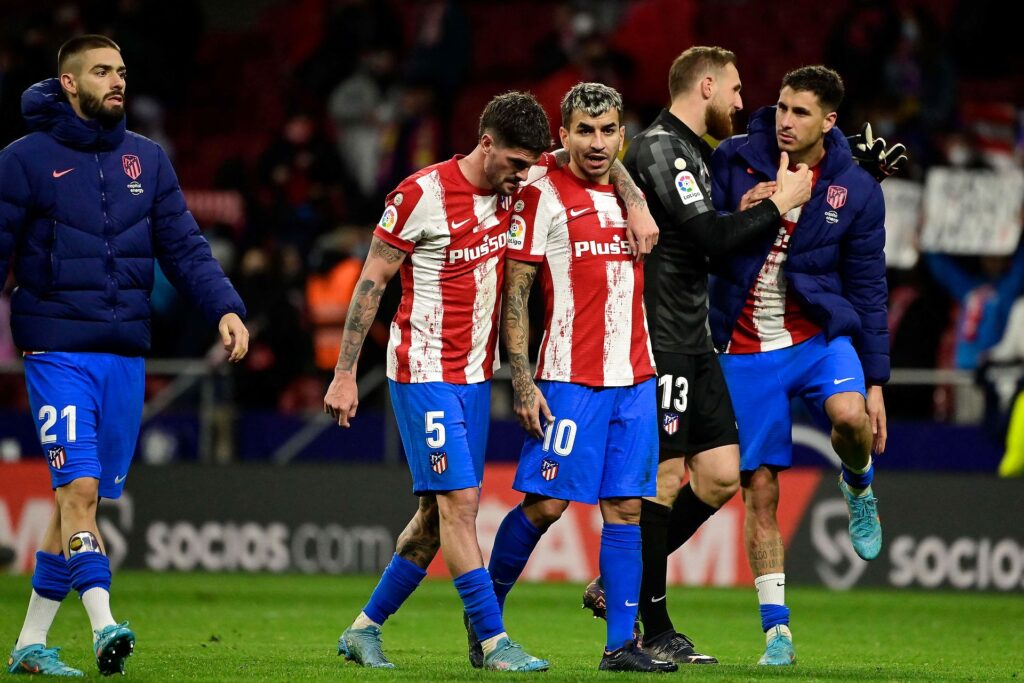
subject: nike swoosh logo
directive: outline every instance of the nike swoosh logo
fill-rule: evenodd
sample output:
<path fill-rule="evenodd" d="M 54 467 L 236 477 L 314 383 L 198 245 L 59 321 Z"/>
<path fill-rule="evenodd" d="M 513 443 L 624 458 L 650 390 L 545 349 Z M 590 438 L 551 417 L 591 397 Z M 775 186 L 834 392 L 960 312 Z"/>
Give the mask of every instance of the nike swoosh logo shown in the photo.
<path fill-rule="evenodd" d="M 586 212 L 590 209 L 585 208 L 583 209 L 570 209 L 569 213 L 571 217 L 576 217 Z"/>
<path fill-rule="evenodd" d="M 651 598 L 651 603 L 656 603 L 666 599 L 666 595 L 663 595 L 657 598 Z"/>
<path fill-rule="evenodd" d="M 854 377 L 847 377 L 849 378 L 838 379 L 834 379 L 834 384 L 837 385 L 841 384 L 848 381 L 855 379 Z"/>
<path fill-rule="evenodd" d="M 451 221 L 451 229 L 456 230 L 470 221 L 472 219 L 466 219 L 459 222 Z"/>
<path fill-rule="evenodd" d="M 52 177 L 56 179 L 61 177 L 71 172 L 76 169 L 73 167 L 63 171 L 59 171 L 55 170 L 52 173 Z"/>
<path fill-rule="evenodd" d="M 785 583 L 781 582 L 776 583 L 777 587 L 784 587 L 785 585 Z"/>
<path fill-rule="evenodd" d="M 629 607 L 633 607 L 638 606 L 638 602 L 632 602 L 632 603 L 627 600 L 626 602 L 625 600 L 625 606 Z"/>
<path fill-rule="evenodd" d="M 496 579 L 494 579 L 494 583 L 507 586 L 514 585 L 515 581 L 511 581 L 507 582 Z"/>
<path fill-rule="evenodd" d="M 120 484 L 124 482 L 126 478 L 126 474 L 121 476 L 115 476 L 114 482 L 116 486 L 116 484 Z"/>

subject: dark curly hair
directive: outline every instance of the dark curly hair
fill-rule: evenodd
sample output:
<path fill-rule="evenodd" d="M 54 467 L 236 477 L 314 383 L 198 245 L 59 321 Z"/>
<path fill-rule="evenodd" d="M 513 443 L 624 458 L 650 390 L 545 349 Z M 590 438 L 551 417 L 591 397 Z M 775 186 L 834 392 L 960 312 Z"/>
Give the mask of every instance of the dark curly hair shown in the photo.
<path fill-rule="evenodd" d="M 532 94 L 515 91 L 511 91 L 494 97 L 487 105 L 481 115 L 478 133 L 481 137 L 486 133 L 490 134 L 498 145 L 505 147 L 518 148 L 537 153 L 545 151 L 551 146 L 550 125 L 546 114 Z"/>

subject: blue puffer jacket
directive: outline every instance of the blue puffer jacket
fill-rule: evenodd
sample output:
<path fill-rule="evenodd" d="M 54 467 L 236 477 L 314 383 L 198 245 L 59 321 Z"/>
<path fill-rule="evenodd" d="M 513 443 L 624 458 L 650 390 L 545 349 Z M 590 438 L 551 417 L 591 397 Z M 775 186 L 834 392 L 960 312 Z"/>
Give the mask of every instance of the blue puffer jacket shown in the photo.
<path fill-rule="evenodd" d="M 887 288 L 884 255 L 884 204 L 880 184 L 852 161 L 849 145 L 838 128 L 833 128 L 825 138 L 826 157 L 810 200 L 804 206 L 791 239 L 784 271 L 790 291 L 794 292 L 804 313 L 823 329 L 828 339 L 850 335 L 862 363 L 867 382 L 877 384 L 887 381 L 890 374 L 889 344 L 887 322 Z M 713 203 L 719 211 L 735 211 L 743 194 L 760 181 L 775 180 L 779 155 L 775 134 L 775 107 L 765 107 L 754 113 L 746 134 L 723 141 L 712 157 Z M 719 349 L 727 343 L 750 290 L 777 235 L 772 233 L 712 263 L 709 293 L 711 310 L 709 316 L 714 342 Z"/>
<path fill-rule="evenodd" d="M 124 121 L 111 130 L 77 117 L 54 78 L 28 88 L 22 98 L 22 112 L 32 132 L 0 151 L 0 285 L 4 281 L 12 252 L 16 254 L 14 266 L 18 285 L 12 299 L 12 327 L 15 343 L 25 351 L 93 351 L 132 355 L 143 354 L 150 346 L 150 294 L 154 281 L 154 256 L 173 284 L 197 304 L 212 323 L 230 311 L 244 317 L 244 305 L 212 254 L 187 206 L 170 163 L 160 146 L 145 137 L 126 131 Z"/>

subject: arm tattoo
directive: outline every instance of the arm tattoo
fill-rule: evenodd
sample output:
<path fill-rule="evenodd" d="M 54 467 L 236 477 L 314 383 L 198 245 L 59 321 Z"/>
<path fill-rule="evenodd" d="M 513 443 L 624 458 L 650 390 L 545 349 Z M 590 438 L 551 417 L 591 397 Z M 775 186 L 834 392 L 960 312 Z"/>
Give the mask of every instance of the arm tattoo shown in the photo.
<path fill-rule="evenodd" d="M 611 183 L 615 186 L 618 196 L 626 203 L 627 207 L 635 209 L 643 208 L 646 204 L 646 200 L 643 194 L 620 161 L 616 159 L 611 166 L 610 177 Z"/>
<path fill-rule="evenodd" d="M 513 385 L 516 401 L 523 400 L 527 407 L 532 407 L 535 397 L 531 389 L 533 382 L 528 354 L 529 336 L 529 314 L 527 305 L 530 289 L 538 269 L 536 265 L 508 259 L 506 263 L 506 280 L 504 304 L 503 329 L 506 347 L 509 355 Z"/>
<path fill-rule="evenodd" d="M 375 318 L 386 283 L 378 283 L 370 279 L 363 279 L 356 286 L 346 319 L 343 333 L 338 361 L 336 367 L 336 371 L 352 371 L 355 367 L 361 347 L 370 328 Z"/>
<path fill-rule="evenodd" d="M 371 243 L 370 250 L 371 254 L 379 257 L 389 264 L 394 263 L 402 259 L 405 254 L 401 250 L 395 249 L 378 238 L 374 237 Z"/>

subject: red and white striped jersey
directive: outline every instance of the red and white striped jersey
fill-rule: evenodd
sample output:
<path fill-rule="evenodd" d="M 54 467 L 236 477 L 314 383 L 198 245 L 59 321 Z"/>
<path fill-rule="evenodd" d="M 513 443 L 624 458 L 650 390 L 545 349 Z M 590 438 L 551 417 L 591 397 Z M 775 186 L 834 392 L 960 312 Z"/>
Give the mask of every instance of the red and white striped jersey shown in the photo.
<path fill-rule="evenodd" d="M 457 157 L 425 168 L 403 181 L 386 199 L 386 207 L 373 235 L 408 254 L 400 269 L 402 296 L 399 308 L 391 324 L 387 366 L 387 377 L 401 383 L 443 382 L 468 385 L 489 379 L 499 364 L 496 351 L 500 297 L 503 281 L 503 259 L 508 237 L 508 215 L 514 199 L 475 187 L 461 172 Z M 541 175 L 554 161 L 546 154 L 530 178 Z"/>
<path fill-rule="evenodd" d="M 789 243 L 801 214 L 802 207 L 796 207 L 782 216 L 779 229 L 765 262 L 748 294 L 746 302 L 738 318 L 726 352 L 736 354 L 757 353 L 789 347 L 803 342 L 819 333 L 822 329 L 804 315 L 798 303 L 789 291 L 783 268 L 788 256 Z M 813 168 L 813 182 L 817 181 L 821 167 L 820 163 Z"/>
<path fill-rule="evenodd" d="M 635 261 L 626 234 L 626 209 L 610 185 L 592 184 L 577 177 L 567 168 L 559 169 L 520 191 L 510 222 L 508 258 L 542 264 L 541 280 L 546 304 L 545 331 L 538 358 L 536 378 L 600 387 L 631 386 L 656 375 L 643 302 L 643 266 Z"/>

